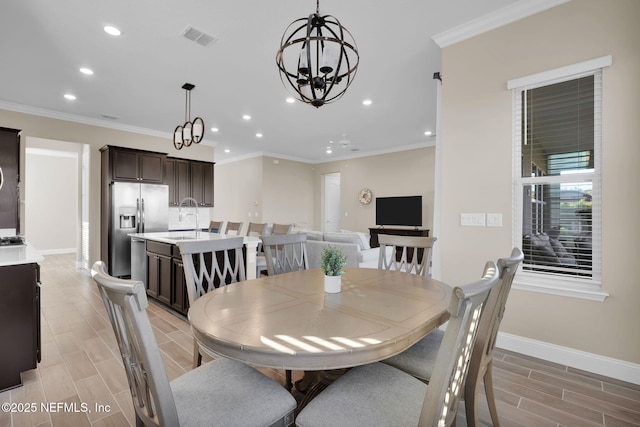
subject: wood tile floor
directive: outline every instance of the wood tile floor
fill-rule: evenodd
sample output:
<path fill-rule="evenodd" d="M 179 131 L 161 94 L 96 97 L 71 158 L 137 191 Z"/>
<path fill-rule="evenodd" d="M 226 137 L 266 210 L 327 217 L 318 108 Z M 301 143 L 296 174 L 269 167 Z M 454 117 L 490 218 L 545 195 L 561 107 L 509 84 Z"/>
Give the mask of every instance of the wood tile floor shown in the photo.
<path fill-rule="evenodd" d="M 23 373 L 24 386 L 0 393 L 0 403 L 11 403 L 23 412 L 0 412 L 0 427 L 35 426 L 111 426 L 116 427 L 134 425 L 132 404 L 115 339 L 96 288 L 86 271 L 75 269 L 73 255 L 49 255 L 42 264 L 42 360 L 37 369 Z M 610 379 L 510 352 L 498 350 L 495 354 L 494 381 L 502 426 L 640 426 L 640 386 Z M 192 340 L 188 326 L 185 321 L 154 305 L 150 305 L 149 312 L 170 380 L 191 369 Z M 481 422 L 483 426 L 491 426 L 486 404 L 481 396 Z M 264 373 L 284 384 L 283 372 L 265 369 Z M 464 411 L 461 407 L 458 426 L 465 425 Z M 35 403 L 35 411 L 25 412 L 24 407 L 31 408 Z M 294 371 L 294 380 L 302 374 Z M 40 403 L 47 405 L 45 411 Z"/>

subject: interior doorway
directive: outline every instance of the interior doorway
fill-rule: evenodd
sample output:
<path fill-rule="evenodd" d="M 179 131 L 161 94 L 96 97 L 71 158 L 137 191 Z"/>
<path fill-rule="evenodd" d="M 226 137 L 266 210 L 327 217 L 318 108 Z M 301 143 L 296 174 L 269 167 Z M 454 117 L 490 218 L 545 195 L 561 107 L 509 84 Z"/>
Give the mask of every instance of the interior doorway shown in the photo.
<path fill-rule="evenodd" d="M 341 209 L 340 202 L 341 197 L 340 184 L 341 177 L 339 173 L 331 173 L 323 175 L 323 190 L 324 208 L 324 224 L 323 231 L 328 232 L 338 232 L 340 229 L 340 213 Z"/>
<path fill-rule="evenodd" d="M 76 253 L 76 267 L 88 269 L 89 260 L 88 223 L 88 144 L 75 143 L 27 137 L 25 150 L 24 195 L 22 200 L 23 216 L 25 220 L 23 233 L 28 241 L 43 254 Z"/>

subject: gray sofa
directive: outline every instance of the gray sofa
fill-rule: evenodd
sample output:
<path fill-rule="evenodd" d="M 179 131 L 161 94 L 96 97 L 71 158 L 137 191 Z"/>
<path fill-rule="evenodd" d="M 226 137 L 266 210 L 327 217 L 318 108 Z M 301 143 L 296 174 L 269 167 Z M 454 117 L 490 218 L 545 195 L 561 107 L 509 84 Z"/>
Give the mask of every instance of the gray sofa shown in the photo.
<path fill-rule="evenodd" d="M 332 232 L 304 231 L 303 233 L 307 235 L 307 241 L 306 245 L 309 262 L 309 268 L 320 268 L 321 254 L 323 249 L 329 246 L 337 247 L 347 256 L 346 267 L 377 268 L 378 264 L 379 251 L 380 247 L 372 248 L 369 245 L 369 235 L 364 233 L 352 232 Z M 387 248 L 390 252 L 393 248 Z"/>

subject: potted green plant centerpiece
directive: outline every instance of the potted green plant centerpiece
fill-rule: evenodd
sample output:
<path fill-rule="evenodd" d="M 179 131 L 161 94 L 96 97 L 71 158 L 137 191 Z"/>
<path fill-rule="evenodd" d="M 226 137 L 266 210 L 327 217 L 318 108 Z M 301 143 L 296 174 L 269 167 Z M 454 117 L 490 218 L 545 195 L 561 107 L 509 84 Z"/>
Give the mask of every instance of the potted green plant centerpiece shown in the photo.
<path fill-rule="evenodd" d="M 341 275 L 344 273 L 342 269 L 346 262 L 346 257 L 338 247 L 328 246 L 321 252 L 321 268 L 325 274 L 324 287 L 325 292 L 332 293 L 337 293 L 341 291 Z"/>

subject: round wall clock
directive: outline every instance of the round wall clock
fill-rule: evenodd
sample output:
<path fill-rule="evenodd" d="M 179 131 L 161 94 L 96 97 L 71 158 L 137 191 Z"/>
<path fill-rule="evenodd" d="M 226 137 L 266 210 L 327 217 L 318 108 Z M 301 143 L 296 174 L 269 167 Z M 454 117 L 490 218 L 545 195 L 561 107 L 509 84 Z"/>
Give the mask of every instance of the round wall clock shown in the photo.
<path fill-rule="evenodd" d="M 365 188 L 361 190 L 358 194 L 358 199 L 361 203 L 365 205 L 370 203 L 372 200 L 372 194 L 370 190 Z"/>

